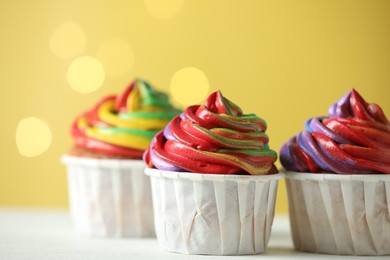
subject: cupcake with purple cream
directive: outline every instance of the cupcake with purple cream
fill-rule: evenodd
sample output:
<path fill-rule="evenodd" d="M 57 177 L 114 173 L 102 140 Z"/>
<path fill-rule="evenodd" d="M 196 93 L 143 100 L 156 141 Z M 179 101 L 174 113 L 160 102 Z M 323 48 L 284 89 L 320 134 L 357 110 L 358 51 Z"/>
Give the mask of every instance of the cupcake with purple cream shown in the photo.
<path fill-rule="evenodd" d="M 286 181 L 289 204 L 289 212 L 294 245 L 297 250 L 320 253 L 356 255 L 386 255 L 390 254 L 388 243 L 390 237 L 390 123 L 380 106 L 374 103 L 368 103 L 354 88 L 337 102 L 331 105 L 328 111 L 328 116 L 311 118 L 306 123 L 303 131 L 289 139 L 282 147 L 280 153 L 280 159 L 286 173 Z"/>

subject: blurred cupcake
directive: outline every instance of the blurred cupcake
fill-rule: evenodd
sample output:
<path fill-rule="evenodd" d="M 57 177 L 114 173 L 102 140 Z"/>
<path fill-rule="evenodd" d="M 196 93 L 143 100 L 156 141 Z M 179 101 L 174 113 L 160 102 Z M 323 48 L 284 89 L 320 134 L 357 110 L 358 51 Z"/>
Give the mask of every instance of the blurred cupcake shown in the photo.
<path fill-rule="evenodd" d="M 305 125 L 305 130 L 290 139 L 282 148 L 280 154 L 281 163 L 287 171 L 286 179 L 289 203 L 290 220 L 294 244 L 297 250 L 320 253 L 358 255 L 390 255 L 390 124 L 380 107 L 376 104 L 367 103 L 356 90 L 352 90 L 329 108 L 328 117 L 318 117 L 309 119 Z"/>
<path fill-rule="evenodd" d="M 173 108 L 169 102 L 167 95 L 154 89 L 146 82 L 142 80 L 135 80 L 120 94 L 116 96 L 108 96 L 99 101 L 95 107 L 77 117 L 72 126 L 72 135 L 75 141 L 75 145 L 68 154 L 62 157 L 62 162 L 67 165 L 68 185 L 71 215 L 76 229 L 81 233 L 89 235 L 108 237 L 148 237 L 155 236 L 150 185 L 149 179 L 143 175 L 145 164 L 142 160 L 142 154 L 149 145 L 154 135 L 166 125 L 179 111 Z"/>
<path fill-rule="evenodd" d="M 253 114 L 243 114 L 240 108 L 227 99 L 219 91 L 211 94 L 204 105 L 194 105 L 187 108 L 184 113 L 173 118 L 164 130 L 157 134 L 143 157 L 149 167 L 145 171 L 147 175 L 151 176 L 156 233 L 160 246 L 164 250 L 186 254 L 234 255 L 255 254 L 264 252 L 268 242 L 274 214 L 274 207 L 278 180 L 281 176 L 273 165 L 278 155 L 268 147 L 268 137 L 265 133 L 266 129 L 265 121 Z"/>

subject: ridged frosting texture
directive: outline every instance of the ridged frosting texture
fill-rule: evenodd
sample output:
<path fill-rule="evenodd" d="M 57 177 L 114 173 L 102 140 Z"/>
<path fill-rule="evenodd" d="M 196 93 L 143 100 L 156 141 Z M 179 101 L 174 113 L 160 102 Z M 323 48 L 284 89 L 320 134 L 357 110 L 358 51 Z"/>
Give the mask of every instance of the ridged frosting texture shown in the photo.
<path fill-rule="evenodd" d="M 270 149 L 268 145 L 269 139 L 265 132 L 267 127 L 266 122 L 254 114 L 243 114 L 242 110 L 232 102 L 224 97 L 220 91 L 216 91 L 209 96 L 204 105 L 195 105 L 187 107 L 183 113 L 173 118 L 164 130 L 157 134 L 153 140 L 150 147 L 144 154 L 144 158 L 148 166 L 163 170 L 176 171 L 187 171 L 197 173 L 224 174 L 248 174 L 259 175 L 278 172 L 273 164 L 277 158 L 276 152 Z"/>
<path fill-rule="evenodd" d="M 305 125 L 305 129 L 297 135 L 291 138 L 282 148 L 280 152 L 280 159 L 282 164 L 287 170 L 303 172 L 327 172 L 343 174 L 354 174 L 385 173 L 390 174 L 390 124 L 383 111 L 379 105 L 366 102 L 363 98 L 357 91 L 353 89 L 329 108 L 327 117 L 317 117 L 309 119 Z"/>
<path fill-rule="evenodd" d="M 96 152 L 111 156 L 117 156 L 129 158 L 141 159 L 144 151 L 149 146 L 152 139 L 157 132 L 164 128 L 171 119 L 180 112 L 171 105 L 166 94 L 156 90 L 144 80 L 135 80 L 121 93 L 117 95 L 108 96 L 99 101 L 93 108 L 77 117 L 72 126 L 72 134 L 75 140 L 77 146 Z"/>

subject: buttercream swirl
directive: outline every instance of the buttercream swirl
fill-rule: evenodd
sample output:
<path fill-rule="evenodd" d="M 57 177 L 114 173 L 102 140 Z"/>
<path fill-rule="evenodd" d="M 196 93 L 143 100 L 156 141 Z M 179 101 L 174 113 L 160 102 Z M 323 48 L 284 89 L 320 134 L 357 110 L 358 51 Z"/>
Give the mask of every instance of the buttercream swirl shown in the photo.
<path fill-rule="evenodd" d="M 228 99 L 224 98 L 221 92 L 217 91 L 210 95 L 204 105 L 195 105 L 187 107 L 183 113 L 173 118 L 166 128 L 155 136 L 150 147 L 145 153 L 144 158 L 149 167 L 153 167 L 164 170 L 177 171 L 187 171 L 197 173 L 226 174 L 237 174 L 246 173 L 258 175 L 278 172 L 273 164 L 277 158 L 277 154 L 268 145 L 269 138 L 265 133 L 267 126 L 265 121 L 254 114 L 243 114 L 240 108 Z"/>
<path fill-rule="evenodd" d="M 153 88 L 145 80 L 134 80 L 121 94 L 108 96 L 99 101 L 93 109 L 84 113 L 77 117 L 72 126 L 72 134 L 75 140 L 77 146 L 99 153 L 129 158 L 141 159 L 143 153 L 156 133 L 165 127 L 169 120 L 180 113 L 169 103 L 168 96 L 164 93 L 160 92 Z"/>
<path fill-rule="evenodd" d="M 342 174 L 348 174 L 359 173 L 363 174 L 374 173 L 385 173 L 390 174 L 390 124 L 383 111 L 377 104 L 366 102 L 358 92 L 353 89 L 328 109 L 328 117 L 317 117 L 309 119 L 305 125 L 305 129 L 296 136 L 292 137 L 282 148 L 280 152 L 281 163 L 287 170 L 303 172 L 330 172 Z"/>

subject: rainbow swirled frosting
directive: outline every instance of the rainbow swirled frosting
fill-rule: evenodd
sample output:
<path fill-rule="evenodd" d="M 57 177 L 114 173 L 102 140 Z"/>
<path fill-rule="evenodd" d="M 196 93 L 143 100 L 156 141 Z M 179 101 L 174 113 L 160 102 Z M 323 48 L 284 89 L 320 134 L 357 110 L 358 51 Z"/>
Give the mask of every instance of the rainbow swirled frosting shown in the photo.
<path fill-rule="evenodd" d="M 261 175 L 278 172 L 273 164 L 277 158 L 277 153 L 268 147 L 268 137 L 265 133 L 267 127 L 265 121 L 254 114 L 243 114 L 240 108 L 222 95 L 219 90 L 210 95 L 204 105 L 195 105 L 187 107 L 183 113 L 173 118 L 164 130 L 156 135 L 149 148 L 144 155 L 144 159 L 150 168 L 154 167 L 158 169 L 172 171 L 187 171 L 195 173 L 224 174 L 238 174 L 247 173 L 255 175 Z"/>
<path fill-rule="evenodd" d="M 154 89 L 146 82 L 142 80 L 135 80 L 120 94 L 116 96 L 107 96 L 97 103 L 93 109 L 82 114 L 74 121 L 72 128 L 72 134 L 75 140 L 77 146 L 97 153 L 106 155 L 126 158 L 141 159 L 144 151 L 149 146 L 152 139 L 157 132 L 164 128 L 169 121 L 181 112 L 173 108 L 169 101 L 167 95 Z"/>
<path fill-rule="evenodd" d="M 352 90 L 329 108 L 328 117 L 317 117 L 309 119 L 305 125 L 305 129 L 296 136 L 292 137 L 282 148 L 280 152 L 280 159 L 282 164 L 286 170 L 304 172 L 327 172 L 343 174 L 354 174 L 385 173 L 390 174 L 390 124 L 382 110 L 377 104 L 367 103 L 356 90 Z"/>

